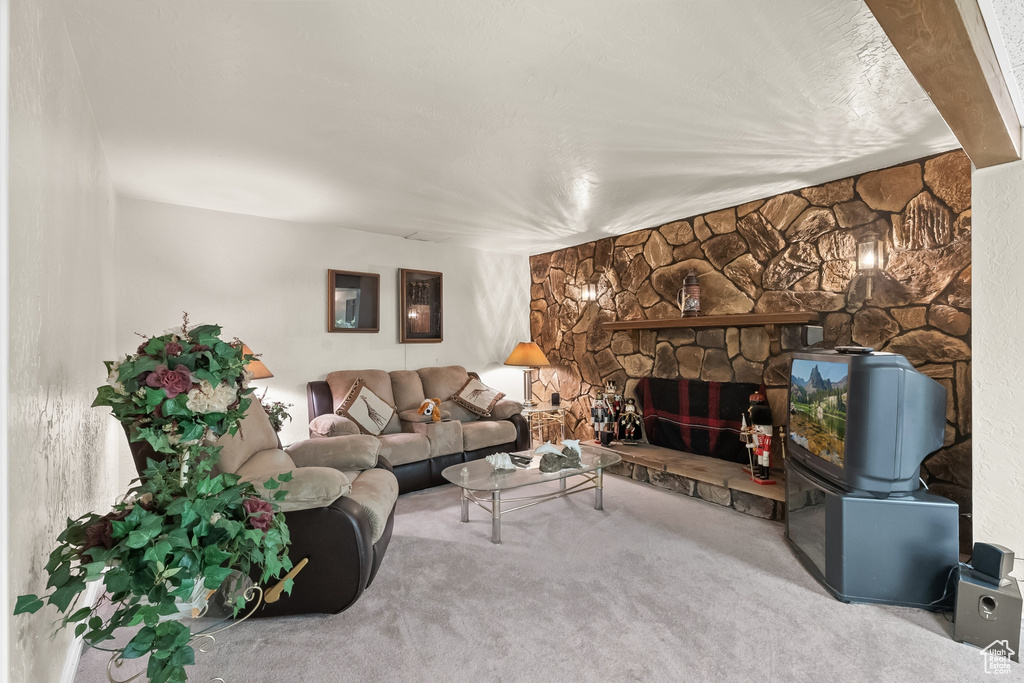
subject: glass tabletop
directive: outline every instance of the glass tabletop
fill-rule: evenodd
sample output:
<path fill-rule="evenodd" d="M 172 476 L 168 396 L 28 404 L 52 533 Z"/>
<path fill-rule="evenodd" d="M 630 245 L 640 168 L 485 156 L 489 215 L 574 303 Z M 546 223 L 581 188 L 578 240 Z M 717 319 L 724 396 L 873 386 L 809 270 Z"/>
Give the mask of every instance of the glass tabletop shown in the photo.
<path fill-rule="evenodd" d="M 527 450 L 516 454 L 533 456 L 529 466 L 512 470 L 496 470 L 486 459 L 482 459 L 450 466 L 442 471 L 442 476 L 450 482 L 462 488 L 474 491 L 497 491 L 515 488 L 548 481 L 556 481 L 567 476 L 577 475 L 608 467 L 622 461 L 617 453 L 599 446 L 582 444 L 581 449 L 581 461 L 584 467 L 573 469 L 566 469 L 545 474 L 539 470 L 541 456 Z"/>

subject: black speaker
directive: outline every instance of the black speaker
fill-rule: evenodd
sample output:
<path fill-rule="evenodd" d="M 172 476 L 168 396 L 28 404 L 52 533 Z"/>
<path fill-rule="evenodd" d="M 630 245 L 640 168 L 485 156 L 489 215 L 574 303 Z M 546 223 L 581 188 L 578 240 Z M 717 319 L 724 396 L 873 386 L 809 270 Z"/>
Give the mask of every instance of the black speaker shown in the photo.
<path fill-rule="evenodd" d="M 1008 575 L 1013 567 L 1013 552 L 1006 548 L 992 544 L 975 543 L 971 566 L 962 566 L 957 584 L 954 618 L 954 640 L 985 648 L 1001 642 L 1009 652 L 1012 660 L 1019 662 L 1020 636 L 1022 609 L 1022 597 L 1016 580 Z"/>

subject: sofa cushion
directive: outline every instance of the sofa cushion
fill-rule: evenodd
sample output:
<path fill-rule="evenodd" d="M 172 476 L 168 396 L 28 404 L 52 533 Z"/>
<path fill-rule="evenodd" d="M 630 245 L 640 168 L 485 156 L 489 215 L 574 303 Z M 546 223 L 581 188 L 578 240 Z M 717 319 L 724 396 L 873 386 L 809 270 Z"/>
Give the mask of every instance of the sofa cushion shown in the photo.
<path fill-rule="evenodd" d="M 362 432 L 374 436 L 381 435 L 396 413 L 395 406 L 371 390 L 361 378 L 356 380 L 351 389 L 337 410 L 337 413 L 350 419 L 357 424 Z"/>
<path fill-rule="evenodd" d="M 465 383 L 449 397 L 452 401 L 481 416 L 489 416 L 493 407 L 503 398 L 505 394 L 489 387 L 474 377 L 468 377 Z"/>
<path fill-rule="evenodd" d="M 372 542 L 376 543 L 380 538 L 386 527 L 388 519 L 395 505 L 398 495 L 399 489 L 397 480 L 394 474 L 386 469 L 374 468 L 363 472 L 352 481 L 352 488 L 348 496 L 360 505 L 362 509 L 366 512 L 370 522 Z"/>
<path fill-rule="evenodd" d="M 517 432 L 513 423 L 508 421 L 479 421 L 475 422 L 462 424 L 464 449 L 468 451 L 514 442 L 517 437 Z"/>
<path fill-rule="evenodd" d="M 329 467 L 341 471 L 353 469 L 368 469 L 376 466 L 381 445 L 378 437 L 360 434 L 304 440 L 290 446 L 285 450 L 298 467 Z"/>
<path fill-rule="evenodd" d="M 389 372 L 391 379 L 393 395 L 396 408 L 400 411 L 411 410 L 415 411 L 421 404 L 426 397 L 419 374 L 415 371 L 401 370 Z"/>
<path fill-rule="evenodd" d="M 471 422 L 478 420 L 480 416 L 472 412 L 450 400 L 442 401 L 442 414 L 450 415 L 451 419 L 464 423 Z"/>
<path fill-rule="evenodd" d="M 413 433 L 399 433 L 378 436 L 381 446 L 379 454 L 394 466 L 424 460 L 430 457 L 430 443 L 425 435 Z"/>
<path fill-rule="evenodd" d="M 346 417 L 332 413 L 317 416 L 310 422 L 309 427 L 311 435 L 319 437 L 329 437 L 347 435 L 357 435 L 361 434 L 359 427 L 350 419 Z"/>
<path fill-rule="evenodd" d="M 282 512 L 310 509 L 328 506 L 337 499 L 350 493 L 351 489 L 351 481 L 345 474 L 332 468 L 314 467 L 301 467 L 291 471 L 292 477 L 290 481 L 280 483 L 277 489 L 265 489 L 262 484 L 279 472 L 252 472 L 243 477 L 243 481 L 250 481 L 266 499 L 273 500 L 274 493 L 280 490 L 286 493 L 284 500 L 277 502 Z"/>
<path fill-rule="evenodd" d="M 253 454 L 266 450 L 277 449 L 279 443 L 277 435 L 258 399 L 250 396 L 250 404 L 245 412 L 245 416 L 240 423 L 238 431 L 234 435 L 224 434 L 217 441 L 217 445 L 222 447 L 217 471 L 222 472 L 235 473 Z"/>
<path fill-rule="evenodd" d="M 405 427 L 409 432 L 426 435 L 430 445 L 430 457 L 460 453 L 464 450 L 462 423 L 455 420 L 446 420 L 439 422 L 415 423 L 406 423 Z"/>
<path fill-rule="evenodd" d="M 424 393 L 424 397 L 440 397 L 444 402 L 461 388 L 470 376 L 463 366 L 457 365 L 447 366 L 423 368 L 416 371 L 421 379 Z"/>
<path fill-rule="evenodd" d="M 365 385 L 377 395 L 390 404 L 395 405 L 390 375 L 383 370 L 354 370 L 336 371 L 327 375 L 326 380 L 331 390 L 333 402 L 333 412 L 337 413 L 342 403 L 353 387 L 357 379 L 362 379 Z M 396 414 L 391 419 L 383 433 L 401 433 L 401 426 Z"/>

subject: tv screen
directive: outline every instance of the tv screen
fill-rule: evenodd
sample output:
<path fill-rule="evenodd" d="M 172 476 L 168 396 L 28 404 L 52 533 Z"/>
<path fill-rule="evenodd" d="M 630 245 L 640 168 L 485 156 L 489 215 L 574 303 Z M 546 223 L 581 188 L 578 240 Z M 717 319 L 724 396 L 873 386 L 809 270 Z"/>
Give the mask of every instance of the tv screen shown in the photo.
<path fill-rule="evenodd" d="M 920 464 L 925 457 L 942 446 L 945 430 L 946 390 L 941 384 L 919 372 L 902 356 L 885 352 L 857 353 L 823 350 L 793 352 L 789 388 L 788 434 L 785 442 L 787 457 L 827 481 L 847 490 L 865 492 L 878 497 L 914 492 L 919 486 Z"/>
<path fill-rule="evenodd" d="M 791 372 L 789 438 L 815 456 L 839 468 L 845 467 L 845 446 L 849 375 L 849 364 L 842 362 L 793 358 Z"/>

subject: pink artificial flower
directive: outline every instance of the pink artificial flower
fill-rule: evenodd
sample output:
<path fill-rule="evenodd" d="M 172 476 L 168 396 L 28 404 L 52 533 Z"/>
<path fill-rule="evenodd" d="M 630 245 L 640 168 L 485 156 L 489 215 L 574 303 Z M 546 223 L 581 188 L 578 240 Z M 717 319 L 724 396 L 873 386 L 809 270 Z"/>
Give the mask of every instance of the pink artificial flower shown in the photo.
<path fill-rule="evenodd" d="M 266 533 L 273 523 L 273 506 L 268 502 L 259 498 L 250 497 L 246 499 L 243 504 L 245 509 L 250 516 L 249 521 L 253 527 Z"/>
<path fill-rule="evenodd" d="M 158 365 L 155 369 L 146 379 L 146 384 L 151 387 L 164 389 L 169 399 L 173 399 L 181 393 L 189 391 L 192 386 L 191 374 L 188 368 L 182 365 L 170 371 L 165 365 Z"/>
<path fill-rule="evenodd" d="M 167 354 L 171 356 L 176 356 L 182 353 L 183 347 L 180 343 L 176 342 L 168 342 L 164 347 Z"/>

